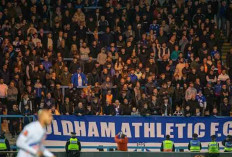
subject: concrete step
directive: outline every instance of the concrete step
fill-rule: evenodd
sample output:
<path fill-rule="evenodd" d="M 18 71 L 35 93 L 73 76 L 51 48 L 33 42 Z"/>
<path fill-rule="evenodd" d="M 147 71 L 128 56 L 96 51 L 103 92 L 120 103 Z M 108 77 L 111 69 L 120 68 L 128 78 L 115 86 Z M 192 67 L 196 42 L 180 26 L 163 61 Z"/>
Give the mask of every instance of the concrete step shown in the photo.
<path fill-rule="evenodd" d="M 222 50 L 222 56 L 221 57 L 223 62 L 225 62 L 226 58 L 227 52 L 229 52 L 232 47 L 231 43 L 225 42 L 224 44 L 223 42 L 222 48 L 221 52 Z"/>
<path fill-rule="evenodd" d="M 225 42 L 224 44 L 223 42 L 223 47 L 224 45 L 227 46 L 232 46 L 231 43 Z"/>

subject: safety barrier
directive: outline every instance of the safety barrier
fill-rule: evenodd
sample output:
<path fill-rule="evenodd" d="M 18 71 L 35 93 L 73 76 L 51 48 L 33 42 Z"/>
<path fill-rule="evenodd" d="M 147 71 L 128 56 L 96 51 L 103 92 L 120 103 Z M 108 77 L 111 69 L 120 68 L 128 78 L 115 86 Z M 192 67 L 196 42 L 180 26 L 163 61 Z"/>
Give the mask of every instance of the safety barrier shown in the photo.
<path fill-rule="evenodd" d="M 12 118 L 23 118 L 21 119 L 27 118 L 31 118 L 33 122 L 34 120 L 35 122 L 35 116 L 32 115 L 30 116 L 16 115 L 0 115 L 0 121 L 1 123 L 3 118 L 9 119 Z M 0 135 L 2 131 L 2 130 L 1 126 L 2 127 L 0 124 Z"/>
<path fill-rule="evenodd" d="M 119 152 L 82 152 L 80 153 L 80 157 L 109 157 L 107 156 L 114 157 L 142 157 L 140 156 L 147 157 L 185 157 L 231 157 L 232 155 L 232 153 L 221 153 L 217 154 L 201 153 L 190 153 L 185 152 L 175 153 L 157 152 L 121 152 L 117 151 Z M 6 153 L 6 157 L 12 157 L 16 155 L 18 153 L 15 151 L 8 151 L 6 152 L 0 152 L 0 156 L 4 154 L 5 155 Z M 54 152 L 54 155 L 57 157 L 65 157 L 67 153 L 63 152 Z"/>

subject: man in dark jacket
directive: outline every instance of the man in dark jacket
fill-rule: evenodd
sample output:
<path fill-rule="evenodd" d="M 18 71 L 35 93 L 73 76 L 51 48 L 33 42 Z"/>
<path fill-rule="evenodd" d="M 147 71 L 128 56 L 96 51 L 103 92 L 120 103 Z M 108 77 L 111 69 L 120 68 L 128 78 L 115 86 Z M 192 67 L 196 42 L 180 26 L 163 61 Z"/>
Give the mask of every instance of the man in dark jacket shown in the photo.
<path fill-rule="evenodd" d="M 12 135 L 12 138 L 16 138 L 15 137 L 19 132 L 19 118 L 10 118 L 10 126 L 9 124 L 10 128 L 10 131 Z M 13 110 L 8 114 L 13 115 L 20 115 L 21 114 L 18 109 L 18 107 L 15 103 L 13 106 Z"/>

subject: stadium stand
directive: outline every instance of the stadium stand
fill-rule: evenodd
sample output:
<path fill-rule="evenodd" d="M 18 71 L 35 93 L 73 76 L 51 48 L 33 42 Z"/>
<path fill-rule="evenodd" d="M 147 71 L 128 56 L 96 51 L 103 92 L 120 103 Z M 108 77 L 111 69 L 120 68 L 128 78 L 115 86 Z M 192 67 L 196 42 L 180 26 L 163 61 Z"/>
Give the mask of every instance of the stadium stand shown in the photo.
<path fill-rule="evenodd" d="M 0 114 L 13 115 L 32 115 L 42 108 L 50 108 L 54 115 L 139 115 L 186 116 L 230 116 L 232 100 L 232 50 L 230 42 L 232 42 L 232 2 L 224 0 L 220 1 L 214 0 L 175 0 L 112 0 L 108 1 L 102 0 L 28 0 L 2 0 L 0 7 L 0 101 Z M 25 118 L 21 126 L 18 119 L 10 119 L 9 129 L 13 137 L 17 135 L 20 129 L 31 120 Z"/>

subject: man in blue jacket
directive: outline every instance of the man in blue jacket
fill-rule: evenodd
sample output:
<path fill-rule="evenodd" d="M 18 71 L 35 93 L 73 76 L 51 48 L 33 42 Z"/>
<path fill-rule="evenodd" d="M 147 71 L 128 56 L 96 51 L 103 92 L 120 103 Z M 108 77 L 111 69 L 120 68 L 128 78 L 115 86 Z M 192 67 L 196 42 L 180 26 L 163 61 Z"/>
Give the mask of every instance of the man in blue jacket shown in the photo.
<path fill-rule="evenodd" d="M 73 85 L 73 87 L 79 87 L 87 85 L 87 81 L 86 76 L 82 71 L 81 73 L 81 68 L 78 68 L 77 72 L 72 75 L 71 80 L 71 81 Z"/>

